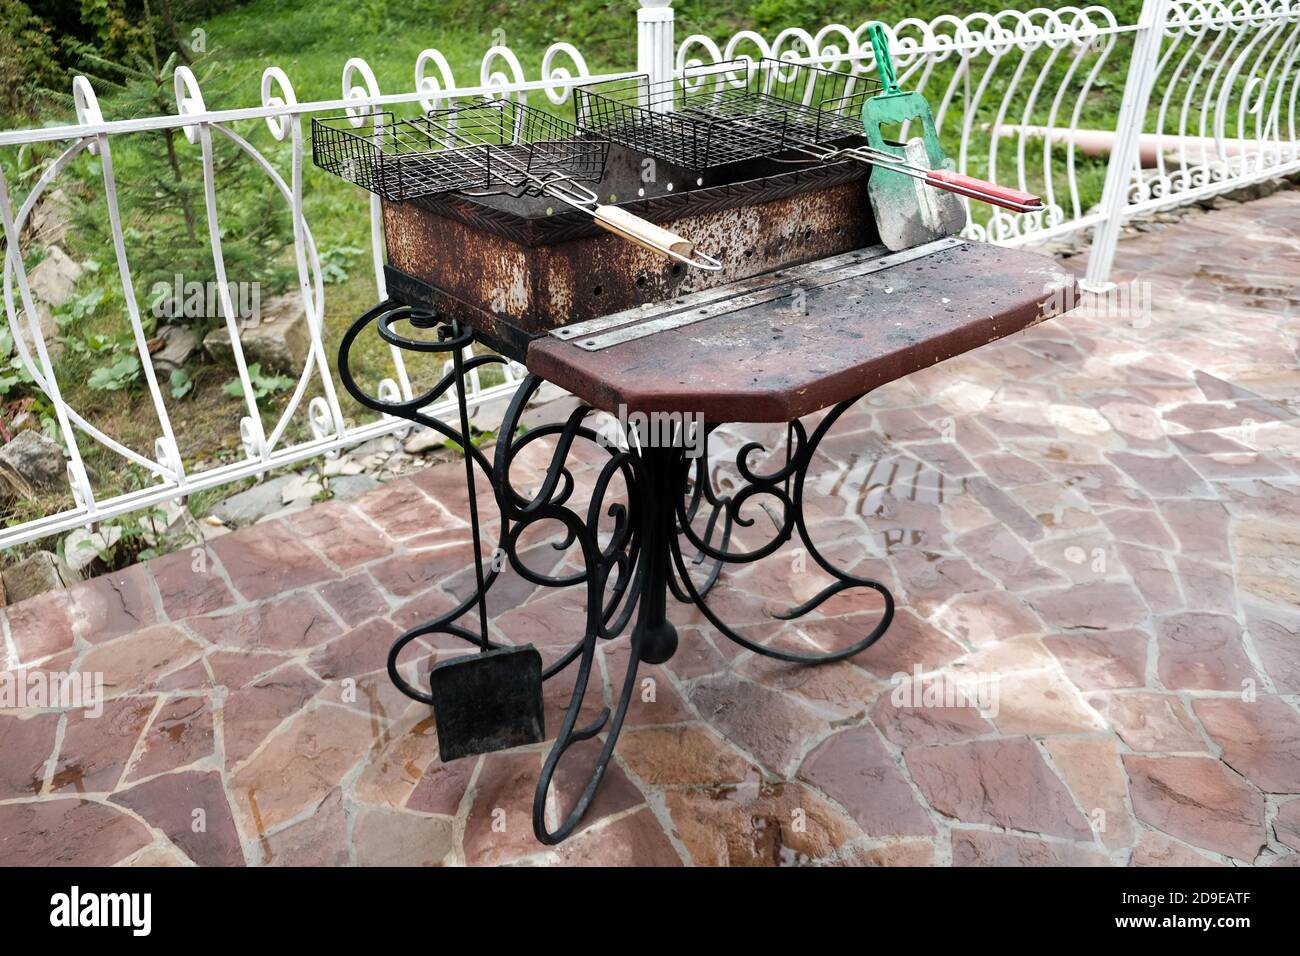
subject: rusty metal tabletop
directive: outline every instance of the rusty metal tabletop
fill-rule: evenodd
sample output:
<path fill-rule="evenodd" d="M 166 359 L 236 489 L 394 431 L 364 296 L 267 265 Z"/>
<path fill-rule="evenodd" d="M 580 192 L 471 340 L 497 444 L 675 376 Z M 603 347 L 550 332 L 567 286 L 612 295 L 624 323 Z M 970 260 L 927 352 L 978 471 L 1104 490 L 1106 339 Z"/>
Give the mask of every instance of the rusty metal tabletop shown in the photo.
<path fill-rule="evenodd" d="M 893 254 L 878 246 L 768 274 L 681 298 L 557 329 L 530 342 L 526 359 L 527 369 L 604 411 L 698 413 L 711 422 L 780 422 L 795 419 L 1039 323 L 1060 311 L 1073 294 L 1076 280 L 1048 256 L 957 239 L 946 239 Z"/>

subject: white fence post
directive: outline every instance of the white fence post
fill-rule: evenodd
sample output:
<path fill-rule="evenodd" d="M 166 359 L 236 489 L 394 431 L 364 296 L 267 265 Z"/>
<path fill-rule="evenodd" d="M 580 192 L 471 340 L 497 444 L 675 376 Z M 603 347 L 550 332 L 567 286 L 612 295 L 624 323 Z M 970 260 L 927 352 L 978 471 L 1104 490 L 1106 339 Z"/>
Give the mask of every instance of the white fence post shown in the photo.
<path fill-rule="evenodd" d="M 671 6 L 671 0 L 640 0 L 641 7 L 638 11 L 638 47 L 637 72 L 647 75 L 652 89 L 658 89 L 655 84 L 672 80 L 674 64 L 674 11 Z M 653 96 L 648 105 L 649 109 L 658 112 L 671 112 L 673 108 L 672 96 Z"/>
<path fill-rule="evenodd" d="M 1081 286 L 1088 291 L 1101 292 L 1110 286 L 1109 278 L 1126 209 L 1129 204 L 1129 189 L 1135 173 L 1140 176 L 1139 144 L 1157 71 L 1162 40 L 1171 0 L 1144 0 L 1116 127 L 1116 135 L 1110 155 L 1101 203 L 1104 218 L 1095 229 L 1086 274 Z"/>

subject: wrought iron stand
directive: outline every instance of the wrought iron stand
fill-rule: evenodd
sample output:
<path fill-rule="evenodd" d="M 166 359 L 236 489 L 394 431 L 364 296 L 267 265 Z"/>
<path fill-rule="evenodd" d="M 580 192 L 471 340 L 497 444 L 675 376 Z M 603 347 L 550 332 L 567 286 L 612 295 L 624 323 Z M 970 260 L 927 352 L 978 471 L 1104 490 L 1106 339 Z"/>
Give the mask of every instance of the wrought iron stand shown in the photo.
<path fill-rule="evenodd" d="M 882 583 L 846 573 L 826 559 L 811 540 L 802 510 L 806 474 L 821 439 L 860 395 L 831 407 L 810 433 L 799 420 L 788 423 L 784 463 L 773 472 L 757 473 L 748 462 L 764 446 L 753 441 L 738 449 L 735 466 L 744 485 L 733 494 L 719 495 L 709 476 L 708 425 L 700 437 L 682 429 L 666 444 L 629 427 L 620 444 L 609 443 L 584 421 L 596 410 L 584 404 L 562 421 L 518 433 L 522 412 L 543 381 L 532 374 L 517 389 L 500 428 L 492 462 L 471 442 L 463 376 L 476 368 L 507 361 L 497 355 L 464 356 L 474 333 L 455 322 L 387 300 L 364 315 L 347 331 L 340 345 L 339 372 L 346 389 L 362 405 L 433 428 L 464 449 L 469 514 L 475 559 L 475 591 L 448 613 L 404 633 L 389 650 L 388 671 L 395 685 L 410 698 L 450 710 L 449 700 L 411 685 L 398 671 L 398 654 L 411 642 L 424 635 L 449 634 L 478 646 L 480 654 L 437 664 L 433 670 L 479 660 L 494 666 L 459 684 L 505 700 L 474 700 L 468 723 L 480 725 L 448 744 L 459 756 L 545 740 L 540 718 L 540 685 L 577 661 L 578 670 L 570 701 L 538 781 L 533 804 L 533 830 L 541 843 L 556 844 L 572 833 L 592 801 L 619 736 L 633 692 L 640 663 L 658 664 L 671 659 L 679 640 L 667 613 L 668 596 L 696 607 L 721 634 L 756 654 L 798 664 L 821 664 L 845 659 L 867 648 L 885 633 L 895 612 L 892 595 Z M 754 562 L 774 553 L 796 534 L 807 553 L 834 581 L 810 600 L 775 616 L 788 620 L 804 616 L 833 595 L 855 586 L 876 590 L 884 600 L 880 621 L 852 646 L 824 654 L 797 653 L 755 643 L 725 623 L 705 600 L 726 564 Z M 585 632 L 563 655 L 529 679 L 529 661 L 539 659 L 533 648 L 501 668 L 513 649 L 489 640 L 485 597 L 500 573 L 503 559 L 526 580 L 545 587 L 587 587 Z M 387 402 L 364 393 L 350 373 L 349 354 L 354 341 L 373 323 L 384 342 L 409 351 L 449 354 L 452 370 L 427 391 L 404 402 Z M 581 795 L 555 829 L 547 829 L 545 810 L 552 779 L 567 749 L 604 731 L 607 736 Z M 617 639 L 627 630 L 630 644 L 627 667 L 613 712 L 607 706 L 585 727 L 577 723 L 592 671 L 597 642 Z M 565 575 L 542 574 L 527 566 L 517 551 L 522 533 L 542 521 L 557 522 L 565 531 L 556 549 L 580 548 L 583 570 Z M 576 483 L 566 464 L 576 441 L 592 442 L 606 450 L 583 515 L 570 506 Z M 753 498 L 768 498 L 781 518 L 774 536 L 749 551 L 731 551 L 733 530 L 755 524 L 741 512 Z M 521 450 L 546 437 L 556 445 L 539 488 L 529 498 L 510 484 L 511 467 Z M 474 468 L 489 478 L 501 516 L 496 559 L 484 568 Z M 458 429 L 422 412 L 454 389 L 458 400 Z M 692 577 L 682 543 L 694 552 L 689 561 L 705 569 L 699 584 Z M 604 506 L 618 477 L 627 497 Z M 475 607 L 480 620 L 473 630 L 458 622 Z M 510 707 L 512 701 L 537 718 L 522 720 Z M 442 749 L 444 720 L 465 715 L 437 714 Z M 613 520 L 612 530 L 598 531 L 602 513 Z M 501 674 L 500 686 L 481 677 Z"/>

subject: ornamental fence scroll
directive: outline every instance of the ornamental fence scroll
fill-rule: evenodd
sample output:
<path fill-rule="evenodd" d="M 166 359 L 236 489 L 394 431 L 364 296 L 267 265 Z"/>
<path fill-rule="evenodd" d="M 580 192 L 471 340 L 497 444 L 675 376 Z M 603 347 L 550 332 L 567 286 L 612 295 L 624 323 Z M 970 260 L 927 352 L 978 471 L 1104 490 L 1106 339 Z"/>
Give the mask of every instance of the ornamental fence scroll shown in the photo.
<path fill-rule="evenodd" d="M 455 99 L 488 93 L 519 98 L 540 93 L 555 110 L 565 107 L 575 85 L 645 72 L 660 80 L 694 65 L 742 57 L 792 58 L 868 75 L 875 71 L 866 24 L 786 29 L 771 37 L 746 29 L 720 42 L 697 33 L 675 43 L 673 11 L 667 0 L 641 0 L 635 47 L 629 41 L 626 72 L 594 75 L 580 50 L 565 42 L 546 49 L 533 79 L 510 47 L 494 45 L 483 55 L 475 84 L 464 86 L 441 51 L 427 48 L 416 58 L 411 90 L 384 94 L 366 60 L 353 57 L 343 67 L 340 99 L 300 104 L 287 73 L 272 65 L 260 77 L 261 103 L 253 108 L 209 111 L 194 75 L 183 66 L 175 74 L 177 114 L 125 120 L 103 118 L 91 83 L 79 76 L 72 83 L 75 124 L 0 133 L 0 151 L 41 143 L 60 146 L 24 195 L 11 200 L 9 180 L 0 175 L 0 210 L 6 242 L 2 293 L 13 353 L 0 359 L 23 370 L 51 409 L 49 427 L 65 449 L 71 506 L 0 531 L 0 548 L 46 537 L 341 450 L 410 427 L 398 418 L 350 422 L 333 370 L 321 249 L 304 212 L 305 122 L 318 115 L 345 113 L 355 127 L 380 131 L 385 109 L 432 109 Z M 1300 171 L 1295 109 L 1300 91 L 1300 0 L 1146 0 L 1138 23 L 1120 23 L 1106 6 L 1077 6 L 903 20 L 886 25 L 901 83 L 930 97 L 946 148 L 961 170 L 1043 195 L 1045 211 L 1022 217 L 972 208 L 967 236 L 1013 246 L 1092 231 L 1088 283 L 1105 284 L 1121 225 L 1133 217 Z M 169 401 L 153 367 L 133 277 L 112 147 L 122 136 L 179 130 L 194 149 L 178 161 L 199 164 L 220 322 L 228 331 L 242 405 L 237 419 L 238 461 L 211 464 L 206 454 L 182 454 L 183 412 Z M 84 152 L 94 153 L 130 349 L 138 363 L 147 397 L 134 412 L 157 422 L 152 448 L 131 447 L 63 398 L 56 352 L 42 326 L 19 242 L 39 205 Z M 228 142 L 266 179 L 289 213 L 294 278 L 310 341 L 286 401 L 272 409 L 258 399 L 226 273 L 215 147 Z M 524 375 L 521 366 L 506 364 L 498 381 L 469 380 L 471 407 L 507 402 Z M 98 487 L 87 457 L 117 455 L 139 476 L 133 489 Z M 368 205 L 370 257 L 378 298 L 386 298 L 380 200 L 356 196 Z M 411 380 L 401 355 L 392 349 L 379 394 L 395 401 L 413 397 Z M 453 395 L 429 411 L 437 416 L 455 408 Z"/>
<path fill-rule="evenodd" d="M 21 201 L 12 201 L 8 179 L 0 175 L 0 215 L 4 229 L 3 297 L 12 351 L 0 361 L 25 373 L 51 409 L 50 427 L 65 448 L 70 508 L 4 528 L 0 548 L 58 534 L 313 458 L 409 428 L 409 423 L 388 416 L 353 424 L 343 412 L 325 323 L 326 287 L 317 240 L 304 212 L 303 183 L 309 164 L 303 127 L 314 115 L 346 113 L 355 128 L 370 127 L 379 136 L 385 110 L 406 104 L 427 111 L 450 99 L 488 94 L 521 97 L 540 91 L 555 105 L 566 103 L 575 84 L 609 78 L 592 75 L 578 49 L 559 42 L 544 52 L 538 78 L 529 79 L 519 57 L 506 46 L 493 46 L 483 56 L 477 83 L 458 83 L 445 56 L 435 48 L 422 51 L 415 64 L 413 91 L 383 95 L 367 61 L 353 57 L 344 65 L 340 99 L 299 104 L 289 77 L 279 67 L 269 66 L 261 76 L 261 106 L 209 112 L 194 74 L 183 65 L 175 70 L 176 115 L 114 121 L 102 115 L 94 89 L 84 77 L 74 78 L 75 125 L 0 133 L 0 149 L 41 143 L 60 147 Z M 186 460 L 176 436 L 185 412 L 168 401 L 154 368 L 132 267 L 113 159 L 114 141 L 161 130 L 179 130 L 197 153 L 180 160 L 199 163 L 212 266 L 210 282 L 230 344 L 243 414 L 230 423 L 238 436 L 239 460 L 214 464 Z M 20 243 L 41 200 L 54 190 L 73 161 L 85 152 L 95 154 L 126 327 L 148 401 L 134 412 L 153 416 L 157 436 L 150 448 L 131 447 L 65 399 L 53 337 L 43 329 Z M 309 343 L 286 402 L 272 411 L 259 399 L 225 265 L 214 145 L 218 138 L 230 141 L 267 179 L 289 211 L 297 298 L 301 301 Z M 472 373 L 467 384 L 472 408 L 506 404 L 524 375 L 522 366 L 507 362 L 491 383 Z M 118 455 L 141 477 L 135 490 L 96 488 L 87 456 Z M 378 299 L 386 297 L 383 269 L 384 251 L 380 201 L 368 197 L 370 255 Z M 391 348 L 389 372 L 379 384 L 378 393 L 393 402 L 414 395 L 403 355 Z M 454 392 L 429 412 L 439 416 L 456 408 Z M 209 443 L 217 449 L 228 442 L 219 434 Z M 287 144 L 272 156 L 271 144 Z"/>

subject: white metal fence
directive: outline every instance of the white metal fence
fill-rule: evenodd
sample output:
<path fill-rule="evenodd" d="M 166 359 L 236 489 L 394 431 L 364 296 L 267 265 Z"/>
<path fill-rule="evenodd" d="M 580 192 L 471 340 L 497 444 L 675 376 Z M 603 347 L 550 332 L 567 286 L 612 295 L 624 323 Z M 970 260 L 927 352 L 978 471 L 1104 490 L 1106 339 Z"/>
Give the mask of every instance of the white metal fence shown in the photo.
<path fill-rule="evenodd" d="M 193 74 L 182 66 L 175 75 L 177 114 L 120 121 L 102 117 L 90 83 L 74 79 L 75 125 L 0 133 L 0 149 L 38 143 L 62 143 L 62 151 L 17 201 L 0 176 L 0 209 L 7 249 L 3 277 L 4 306 L 18 358 L 49 401 L 66 453 L 73 508 L 3 530 L 0 547 L 23 543 L 331 452 L 406 426 L 391 418 L 354 426 L 346 423 L 327 357 L 336 344 L 327 334 L 320 252 L 303 212 L 304 126 L 315 115 L 347 111 L 356 126 L 377 125 L 378 110 L 412 103 L 427 111 L 450 98 L 492 92 L 565 104 L 573 86 L 629 74 L 592 75 L 581 52 L 566 42 L 548 47 L 532 80 L 511 48 L 493 45 L 483 56 L 477 79 L 464 86 L 442 53 L 428 48 L 416 60 L 411 90 L 384 94 L 363 58 L 346 61 L 339 100 L 298 103 L 286 72 L 272 65 L 262 74 L 260 106 L 209 112 Z M 1295 123 L 1300 77 L 1300 1 L 1146 0 L 1139 23 L 1121 23 L 1103 6 L 980 13 L 887 23 L 902 84 L 924 91 L 935 105 L 939 128 L 959 168 L 1043 195 L 1045 211 L 1026 217 L 972 211 L 969 237 L 1017 245 L 1094 229 L 1087 281 L 1096 287 L 1106 282 L 1121 226 L 1127 218 L 1300 170 Z M 114 142 L 125 135 L 178 129 L 196 150 L 182 161 L 200 163 L 213 270 L 245 405 L 239 427 L 243 458 L 232 464 L 201 467 L 183 460 L 176 437 L 177 422 L 153 370 L 133 281 L 112 157 Z M 19 241 L 35 209 L 76 157 L 87 149 L 98 156 L 115 269 L 158 431 L 151 454 L 128 448 L 63 400 L 57 364 L 42 335 Z M 231 141 L 269 180 L 290 211 L 297 282 L 311 338 L 308 356 L 284 409 L 270 417 L 255 396 L 226 279 L 213 156 L 217 136 Z M 635 70 L 660 80 L 691 65 L 741 57 L 791 58 L 866 73 L 875 72 L 866 24 L 787 29 L 770 38 L 748 29 L 722 41 L 696 34 L 677 42 L 671 0 L 639 0 Z M 95 488 L 78 443 L 98 443 L 149 474 L 151 484 L 126 494 Z M 272 142 L 288 142 L 288 170 L 281 170 L 233 124 L 261 119 Z M 369 197 L 371 251 L 378 298 L 385 297 L 380 200 Z M 1107 63 L 1126 74 L 1119 110 L 1096 116 Z M 471 383 L 471 402 L 477 407 L 512 393 L 523 370 L 514 365 L 500 384 Z M 394 349 L 382 394 L 410 397 L 413 391 L 401 355 Z M 289 423 L 304 419 L 311 437 L 294 441 Z"/>

